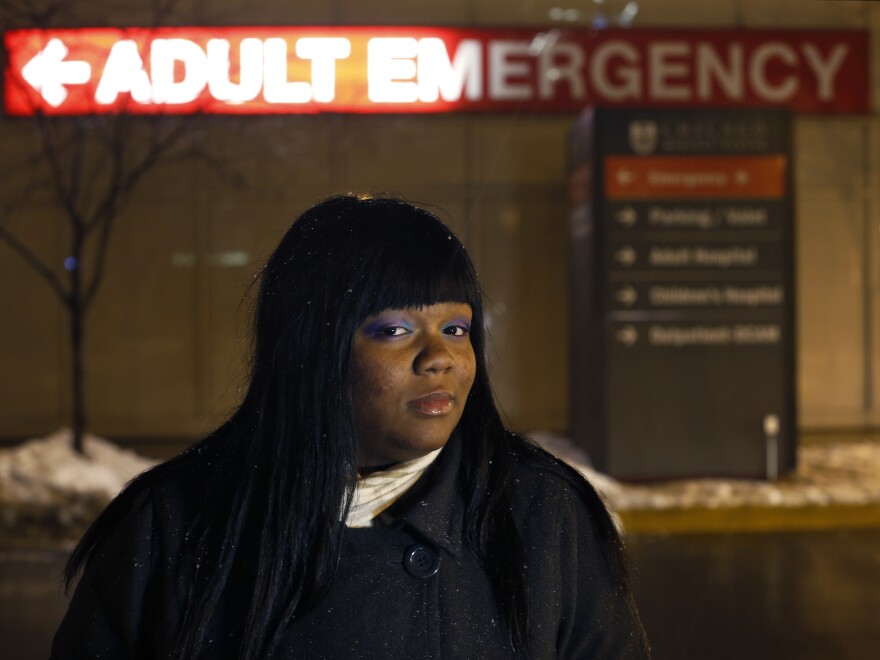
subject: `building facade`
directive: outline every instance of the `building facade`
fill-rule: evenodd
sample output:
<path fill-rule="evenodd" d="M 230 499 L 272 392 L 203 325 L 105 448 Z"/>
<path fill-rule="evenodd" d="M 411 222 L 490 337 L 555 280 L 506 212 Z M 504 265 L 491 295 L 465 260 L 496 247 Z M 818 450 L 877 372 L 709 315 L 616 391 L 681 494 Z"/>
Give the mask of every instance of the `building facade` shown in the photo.
<path fill-rule="evenodd" d="M 288 225 L 304 209 L 330 193 L 396 193 L 439 210 L 468 246 L 484 283 L 490 329 L 493 379 L 502 408 L 516 430 L 568 430 L 569 401 L 566 138 L 578 112 L 484 112 L 480 113 L 355 115 L 337 114 L 186 118 L 188 129 L 200 133 L 201 154 L 149 171 L 137 186 L 114 227 L 107 266 L 86 324 L 86 390 L 90 429 L 111 438 L 197 438 L 222 421 L 238 401 L 245 383 L 249 316 L 256 274 Z M 880 427 L 880 67 L 880 8 L 873 3 L 790 0 L 655 0 L 561 3 L 557 0 L 454 0 L 444 3 L 344 0 L 258 3 L 194 0 L 177 4 L 165 23 L 180 25 L 415 25 L 489 28 L 526 26 L 546 30 L 600 26 L 622 20 L 634 28 L 841 29 L 867 30 L 871 48 L 870 112 L 866 114 L 803 114 L 794 118 L 798 410 L 801 429 Z M 43 278 L 4 242 L 0 241 L 0 436 L 14 438 L 43 434 L 68 423 L 71 406 L 67 315 Z M 26 204 L 0 221 L 49 264 L 62 265 L 69 252 L 69 234 L 48 189 L 36 188 Z M 0 119 L 0 163 L 7 173 L 0 185 L 0 200 L 7 204 L 42 180 L 17 169 L 22 157 L 38 148 L 38 125 L 32 118 Z M 154 19 L 138 2 L 124 10 L 94 3 L 58 20 L 61 25 L 147 25 Z"/>

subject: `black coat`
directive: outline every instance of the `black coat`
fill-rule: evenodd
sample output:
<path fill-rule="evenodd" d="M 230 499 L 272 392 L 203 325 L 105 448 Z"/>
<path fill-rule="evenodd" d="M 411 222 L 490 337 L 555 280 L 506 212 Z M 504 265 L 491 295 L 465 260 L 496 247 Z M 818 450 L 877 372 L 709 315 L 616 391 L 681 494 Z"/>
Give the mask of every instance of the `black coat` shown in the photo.
<path fill-rule="evenodd" d="M 380 659 L 465 658 L 506 659 L 513 657 L 486 572 L 470 549 L 462 543 L 463 501 L 455 486 L 461 450 L 452 440 L 439 458 L 430 484 L 420 483 L 384 517 L 387 526 L 347 530 L 339 571 L 327 596 L 286 632 L 278 658 L 369 658 Z M 586 484 L 575 472 L 540 454 L 516 464 L 510 478 L 513 513 L 521 533 L 527 568 L 530 622 L 529 658 L 646 658 L 650 654 L 630 593 L 614 586 L 612 570 L 603 559 L 585 497 Z M 165 658 L 178 627 L 187 586 L 179 571 L 185 505 L 184 484 L 168 483 L 144 493 L 123 521 L 98 548 L 89 562 L 53 643 L 52 658 Z M 220 612 L 210 637 L 212 650 L 205 657 L 235 657 L 238 624 Z M 232 606 L 236 597 L 234 589 L 225 597 Z"/>

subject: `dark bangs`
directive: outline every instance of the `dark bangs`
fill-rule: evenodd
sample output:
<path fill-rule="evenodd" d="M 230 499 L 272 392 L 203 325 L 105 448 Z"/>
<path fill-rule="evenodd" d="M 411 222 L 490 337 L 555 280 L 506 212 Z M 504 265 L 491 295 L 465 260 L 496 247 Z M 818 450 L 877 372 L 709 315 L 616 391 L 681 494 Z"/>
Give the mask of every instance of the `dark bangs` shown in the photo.
<path fill-rule="evenodd" d="M 347 283 L 346 297 L 352 302 L 358 322 L 389 308 L 419 307 L 444 302 L 458 302 L 470 305 L 478 322 L 482 321 L 481 294 L 475 270 L 463 245 L 448 227 L 432 213 L 397 200 L 385 198 L 349 198 L 341 198 L 351 205 L 337 226 L 336 236 L 346 245 L 336 245 L 336 255 L 347 259 L 332 266 Z"/>
<path fill-rule="evenodd" d="M 390 237 L 374 247 L 366 262 L 360 297 L 362 307 L 358 310 L 361 320 L 389 308 L 421 307 L 446 302 L 464 303 L 471 306 L 475 314 L 480 312 L 480 291 L 473 267 L 463 247 L 447 228 L 437 221 L 437 227 L 426 227 L 424 222 L 415 222 L 411 229 L 419 236 Z M 430 238 L 425 234 L 436 234 Z"/>

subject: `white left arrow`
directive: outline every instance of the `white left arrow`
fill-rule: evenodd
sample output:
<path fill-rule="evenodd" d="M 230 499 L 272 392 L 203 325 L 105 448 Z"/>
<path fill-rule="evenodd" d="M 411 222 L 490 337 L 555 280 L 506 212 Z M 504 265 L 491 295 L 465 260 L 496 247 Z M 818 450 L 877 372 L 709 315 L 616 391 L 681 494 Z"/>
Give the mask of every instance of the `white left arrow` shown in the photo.
<path fill-rule="evenodd" d="M 49 41 L 46 47 L 30 60 L 22 69 L 22 76 L 31 86 L 39 92 L 47 103 L 54 107 L 60 106 L 68 95 L 65 85 L 74 84 L 82 84 L 88 82 L 91 76 L 91 66 L 85 61 L 63 61 L 69 51 L 60 39 L 54 38 Z"/>

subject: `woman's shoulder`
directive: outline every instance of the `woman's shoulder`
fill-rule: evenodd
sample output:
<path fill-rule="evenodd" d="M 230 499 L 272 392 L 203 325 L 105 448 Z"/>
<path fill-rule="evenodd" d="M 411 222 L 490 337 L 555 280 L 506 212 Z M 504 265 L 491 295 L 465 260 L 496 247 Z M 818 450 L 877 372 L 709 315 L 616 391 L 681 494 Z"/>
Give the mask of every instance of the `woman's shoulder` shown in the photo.
<path fill-rule="evenodd" d="M 174 514 L 179 516 L 198 508 L 199 502 L 204 499 L 207 485 L 203 469 L 199 465 L 187 464 L 182 465 L 173 460 L 162 463 L 141 474 L 128 485 L 117 498 L 123 501 L 130 513 L 134 513 L 148 505 L 156 513 Z"/>
<path fill-rule="evenodd" d="M 508 492 L 513 511 L 523 532 L 529 531 L 539 534 L 551 534 L 566 529 L 593 530 L 588 536 L 597 538 L 601 544 L 619 545 L 619 539 L 613 517 L 601 495 L 585 476 L 563 461 L 522 436 L 514 436 L 514 441 L 510 445 L 513 456 L 508 481 Z"/>
<path fill-rule="evenodd" d="M 76 581 L 76 587 L 67 613 L 56 635 L 53 645 L 53 658 L 82 657 L 130 657 L 133 651 L 155 641 L 145 632 L 148 622 L 170 617 L 160 615 L 157 603 L 160 593 L 175 593 L 184 547 L 188 517 L 197 488 L 185 475 L 160 465 L 139 476 L 113 500 L 86 533 L 72 554 L 64 573 L 68 588 Z M 166 599 L 163 606 L 167 609 L 170 601 Z"/>
<path fill-rule="evenodd" d="M 164 539 L 177 540 L 198 511 L 205 496 L 204 480 L 198 467 L 183 468 L 173 460 L 153 467 L 132 480 L 108 505 L 84 535 L 73 554 L 68 569 L 71 577 L 95 551 L 101 554 L 108 548 L 132 539 L 151 539 L 151 545 Z"/>
<path fill-rule="evenodd" d="M 535 491 L 545 494 L 555 494 L 566 497 L 589 498 L 598 497 L 594 488 L 586 478 L 573 467 L 548 452 L 527 438 L 511 433 L 510 451 L 512 455 L 511 468 L 511 482 L 514 490 Z"/>
<path fill-rule="evenodd" d="M 559 657 L 649 658 L 650 650 L 630 591 L 627 561 L 620 536 L 602 498 L 586 478 L 573 468 L 522 437 L 511 444 L 514 459 L 510 474 L 510 500 L 521 538 L 534 596 L 542 606 L 533 610 L 535 617 L 558 616 L 549 626 L 559 631 L 555 639 Z M 547 602 L 555 602 L 558 610 L 547 609 Z"/>
<path fill-rule="evenodd" d="M 215 511 L 221 506 L 220 495 L 229 491 L 234 482 L 241 463 L 224 451 L 225 425 L 182 452 L 142 473 L 130 482 L 117 498 L 121 509 L 132 509 L 136 502 L 149 503 L 156 516 L 186 519 L 195 517 L 210 503 Z"/>

